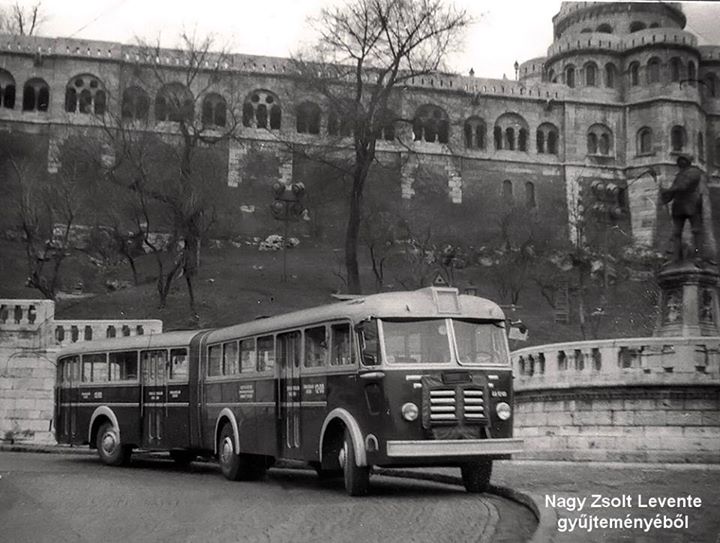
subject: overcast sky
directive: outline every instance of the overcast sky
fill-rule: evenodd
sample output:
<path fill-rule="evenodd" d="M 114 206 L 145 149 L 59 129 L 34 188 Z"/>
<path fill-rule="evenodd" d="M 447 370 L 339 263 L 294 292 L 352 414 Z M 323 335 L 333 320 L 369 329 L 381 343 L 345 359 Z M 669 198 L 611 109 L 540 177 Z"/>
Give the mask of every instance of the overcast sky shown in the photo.
<path fill-rule="evenodd" d="M 177 46 L 177 37 L 182 30 L 196 30 L 199 36 L 213 34 L 220 46 L 227 46 L 232 52 L 286 57 L 310 38 L 306 25 L 307 17 L 317 14 L 322 6 L 340 0 L 41 0 L 46 19 L 41 34 L 134 43 L 137 37 L 153 40 L 159 35 L 164 46 Z M 544 55 L 552 39 L 552 18 L 559 10 L 560 0 L 456 0 L 456 5 L 465 7 L 476 21 L 466 34 L 464 50 L 449 57 L 449 69 L 464 74 L 472 67 L 478 77 L 513 77 L 513 63 Z M 701 44 L 720 44 L 720 2 L 691 2 L 682 6 L 688 18 L 687 29 L 697 34 Z M 33 5 L 37 0 L 19 0 L 22 5 Z M 15 3 L 8 0 L 0 0 L 0 6 Z"/>

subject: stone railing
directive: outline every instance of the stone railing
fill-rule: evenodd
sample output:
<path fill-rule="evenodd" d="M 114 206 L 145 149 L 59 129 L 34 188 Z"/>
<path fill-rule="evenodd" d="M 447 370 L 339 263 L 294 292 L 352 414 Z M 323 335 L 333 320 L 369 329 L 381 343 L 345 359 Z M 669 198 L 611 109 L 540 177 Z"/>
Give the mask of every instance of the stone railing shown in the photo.
<path fill-rule="evenodd" d="M 53 339 L 50 344 L 57 346 L 66 346 L 78 342 L 89 341 L 110 338 L 155 334 L 162 333 L 162 321 L 158 320 L 57 320 L 52 323 L 51 330 L 53 334 Z"/>
<path fill-rule="evenodd" d="M 720 383 L 720 337 L 637 338 L 559 343 L 522 349 L 512 353 L 516 390 L 585 387 L 602 387 L 618 385 L 677 384 Z"/>
<path fill-rule="evenodd" d="M 515 434 L 525 440 L 525 452 L 519 456 L 536 459 L 622 461 L 701 462 L 720 463 L 720 337 L 657 337 L 560 343 L 527 348 L 511 353 L 515 379 Z"/>

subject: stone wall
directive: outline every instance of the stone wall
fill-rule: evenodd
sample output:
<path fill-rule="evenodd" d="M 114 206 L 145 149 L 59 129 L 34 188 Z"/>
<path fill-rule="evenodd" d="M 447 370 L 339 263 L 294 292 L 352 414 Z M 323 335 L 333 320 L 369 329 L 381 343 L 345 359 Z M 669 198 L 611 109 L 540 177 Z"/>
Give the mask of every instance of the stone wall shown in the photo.
<path fill-rule="evenodd" d="M 162 333 L 162 322 L 158 320 L 54 320 L 55 303 L 47 300 L 10 300 L 0 299 L 0 441 L 44 443 L 55 442 L 52 430 L 54 390 L 56 371 L 55 361 L 57 352 L 64 346 L 76 342 L 86 341 L 88 337 L 96 339 L 115 336 Z"/>
<path fill-rule="evenodd" d="M 588 341 L 540 346 L 515 351 L 512 355 L 515 376 L 515 434 L 525 440 L 525 457 L 536 459 L 618 461 L 720 462 L 720 337 L 650 338 Z"/>

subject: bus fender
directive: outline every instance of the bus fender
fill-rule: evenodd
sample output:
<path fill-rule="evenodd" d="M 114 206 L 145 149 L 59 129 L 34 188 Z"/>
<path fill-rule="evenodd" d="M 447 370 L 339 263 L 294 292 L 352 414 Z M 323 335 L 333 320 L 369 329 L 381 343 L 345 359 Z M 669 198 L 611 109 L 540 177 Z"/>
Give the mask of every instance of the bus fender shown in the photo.
<path fill-rule="evenodd" d="M 355 419 L 346 409 L 340 408 L 335 408 L 327 415 L 321 429 L 319 445 L 320 459 L 322 463 L 322 446 L 326 430 L 329 424 L 335 419 L 340 419 L 349 431 L 352 438 L 355 451 L 355 457 L 356 465 L 361 466 L 367 466 L 367 460 L 363 437 L 359 425 Z"/>
<path fill-rule="evenodd" d="M 103 416 L 108 417 L 116 430 L 118 434 L 118 439 L 120 436 L 120 427 L 116 416 L 110 408 L 106 406 L 100 406 L 95 409 L 91 417 L 90 422 L 88 429 L 88 441 L 92 446 L 92 434 L 95 421 L 98 417 Z"/>
<path fill-rule="evenodd" d="M 237 421 L 232 410 L 226 407 L 222 409 L 217 418 L 215 426 L 213 451 L 217 455 L 217 444 L 221 427 L 221 422 L 223 418 L 227 418 L 232 426 L 236 452 L 240 452 L 240 446 L 239 433 Z"/>

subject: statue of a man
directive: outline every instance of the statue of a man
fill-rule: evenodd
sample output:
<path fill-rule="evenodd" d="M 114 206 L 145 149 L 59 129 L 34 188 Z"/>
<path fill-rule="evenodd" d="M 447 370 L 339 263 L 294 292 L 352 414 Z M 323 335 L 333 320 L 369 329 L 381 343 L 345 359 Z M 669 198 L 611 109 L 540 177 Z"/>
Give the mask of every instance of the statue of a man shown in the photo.
<path fill-rule="evenodd" d="M 666 189 L 660 188 L 660 197 L 663 204 L 672 202 L 671 211 L 673 226 L 671 241 L 671 251 L 673 261 L 683 261 L 682 246 L 682 233 L 686 221 L 690 222 L 693 238 L 694 262 L 704 261 L 715 264 L 715 246 L 710 217 L 710 204 L 706 176 L 698 167 L 692 165 L 693 156 L 682 154 L 677 157 L 677 163 L 679 170 L 670 188 Z"/>

